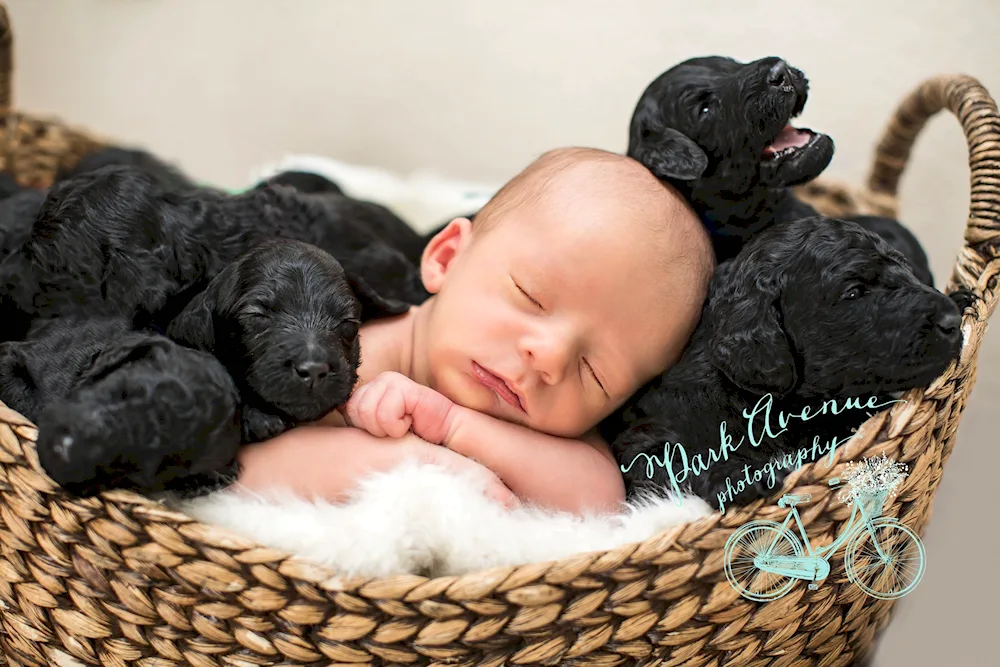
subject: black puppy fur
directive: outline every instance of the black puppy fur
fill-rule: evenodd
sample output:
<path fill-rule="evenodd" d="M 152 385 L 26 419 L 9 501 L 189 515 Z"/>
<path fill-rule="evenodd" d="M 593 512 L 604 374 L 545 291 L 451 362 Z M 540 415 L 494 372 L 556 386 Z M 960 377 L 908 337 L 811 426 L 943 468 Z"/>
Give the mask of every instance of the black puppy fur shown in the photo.
<path fill-rule="evenodd" d="M 334 182 L 320 175 L 311 172 L 293 171 L 285 171 L 271 176 L 256 186 L 258 188 L 265 187 L 269 185 L 287 185 L 301 192 L 310 194 L 325 193 L 344 195 L 343 190 Z"/>
<path fill-rule="evenodd" d="M 383 206 L 367 202 L 361 203 L 371 205 L 372 219 L 364 221 L 364 227 L 350 231 L 365 245 L 335 255 L 349 273 L 360 277 L 382 296 L 412 304 L 423 303 L 430 295 L 423 286 L 419 269 L 423 240 L 408 224 Z M 309 172 L 287 171 L 278 173 L 257 185 L 257 189 L 278 185 L 290 186 L 300 192 L 321 197 L 330 197 L 332 205 L 336 206 L 341 198 L 348 198 L 339 186 L 323 176 Z"/>
<path fill-rule="evenodd" d="M 787 187 L 815 179 L 828 165 L 835 153 L 832 139 L 824 134 L 790 128 L 789 121 L 801 113 L 808 98 L 808 81 L 802 73 L 774 56 L 743 64 L 731 58 L 714 56 L 689 59 L 671 68 L 652 81 L 640 97 L 631 120 L 627 154 L 649 168 L 657 177 L 674 185 L 686 196 L 711 230 L 719 261 L 733 257 L 750 236 L 770 226 L 773 222 L 815 215 L 815 211 L 793 197 Z M 785 140 L 802 146 L 772 152 L 772 145 Z"/>
<path fill-rule="evenodd" d="M 630 494 L 649 485 L 661 493 L 671 480 L 663 465 L 648 467 L 643 455 L 663 460 L 665 445 L 681 443 L 690 462 L 698 455 L 703 463 L 711 463 L 707 471 L 683 476 L 680 454 L 672 454 L 677 481 L 713 505 L 726 490 L 727 477 L 737 487 L 747 465 L 750 474 L 785 453 L 812 446 L 815 435 L 823 446 L 833 439 L 843 442 L 868 415 L 857 408 L 804 421 L 793 418 L 779 438 L 764 437 L 758 448 L 750 443 L 747 417 L 763 396 L 772 396 L 771 425 L 777 434 L 779 411 L 798 415 L 806 405 L 816 415 L 828 400 L 858 397 L 862 406 L 874 395 L 879 407 L 886 405 L 890 393 L 928 385 L 959 355 L 962 343 L 961 316 L 955 301 L 918 280 L 900 253 L 879 237 L 851 222 L 820 218 L 808 218 L 772 227 L 755 236 L 737 258 L 718 265 L 702 318 L 680 361 L 634 396 L 624 408 L 600 425 L 623 469 Z M 765 481 L 759 480 L 725 505 L 740 505 L 770 494 Z M 721 453 L 720 424 L 724 422 L 733 447 L 721 460 L 712 461 L 709 452 Z"/>
<path fill-rule="evenodd" d="M 0 262 L 5 257 L 23 246 L 30 236 L 35 219 L 46 197 L 46 191 L 34 189 L 23 189 L 0 200 Z"/>
<path fill-rule="evenodd" d="M 346 195 L 337 184 L 320 175 L 308 172 L 287 171 L 278 173 L 257 185 L 257 189 L 283 185 L 295 188 L 297 191 L 314 196 L 331 208 L 356 211 L 357 225 L 351 228 L 352 237 L 358 239 L 360 246 L 381 242 L 398 251 L 413 265 L 419 266 L 423 248 L 423 238 L 407 223 L 385 206 L 370 201 L 355 199 Z"/>
<path fill-rule="evenodd" d="M 209 488 L 219 482 L 219 474 L 229 470 L 240 442 L 236 386 L 222 365 L 209 354 L 180 346 L 161 335 L 132 331 L 127 320 L 65 318 L 44 323 L 34 329 L 28 341 L 0 343 L 0 400 L 38 424 L 37 448 L 40 463 L 49 476 L 71 493 L 88 496 L 109 488 L 128 488 L 146 492 L 170 490 L 186 492 Z"/>
<path fill-rule="evenodd" d="M 13 175 L 8 172 L 0 172 L 0 199 L 8 197 L 21 191 L 22 187 L 17 182 Z"/>
<path fill-rule="evenodd" d="M 904 255 L 913 270 L 916 277 L 923 283 L 930 286 L 934 286 L 934 280 L 927 254 L 914 234 L 897 220 L 881 216 L 867 215 L 848 217 L 846 219 L 857 223 L 870 232 L 876 233 Z"/>
<path fill-rule="evenodd" d="M 817 211 L 794 196 L 788 187 L 814 180 L 828 165 L 834 154 L 834 143 L 828 135 L 793 128 L 788 122 L 802 112 L 808 97 L 808 81 L 802 72 L 774 56 L 743 64 L 729 58 L 715 56 L 690 59 L 664 72 L 647 87 L 637 104 L 630 125 L 628 155 L 640 161 L 658 177 L 677 187 L 689 200 L 709 228 L 719 262 L 734 257 L 748 238 L 775 223 L 817 215 Z M 932 284 L 927 257 L 914 236 L 896 219 L 866 217 L 850 218 L 882 236 L 904 254 L 922 283 Z"/>
<path fill-rule="evenodd" d="M 84 156 L 73 168 L 61 171 L 55 180 L 64 180 L 83 174 L 93 172 L 108 166 L 127 166 L 142 170 L 154 178 L 164 191 L 184 191 L 199 187 L 176 167 L 167 163 L 145 150 L 115 146 L 111 146 L 97 150 Z"/>
<path fill-rule="evenodd" d="M 70 314 L 109 315 L 132 318 L 138 326 L 160 326 L 169 321 L 228 264 L 261 241 L 272 238 L 291 238 L 314 244 L 337 258 L 350 256 L 372 243 L 370 230 L 366 236 L 365 226 L 370 220 L 371 206 L 349 198 L 302 194 L 289 187 L 275 186 L 233 195 L 202 189 L 180 192 L 165 192 L 155 177 L 138 168 L 106 167 L 55 184 L 42 206 L 27 242 L 0 264 L 0 337 L 7 340 L 23 338 L 33 320 Z M 354 266 L 363 273 L 359 278 L 384 275 L 379 266 L 367 263 Z"/>
<path fill-rule="evenodd" d="M 296 241 L 272 240 L 260 244 L 226 267 L 169 325 L 166 335 L 182 344 L 212 353 L 223 363 L 237 383 L 241 395 L 243 440 L 248 443 L 273 437 L 296 424 L 316 420 L 347 401 L 356 382 L 360 351 L 358 337 L 360 323 L 376 314 L 399 314 L 409 307 L 405 304 L 383 300 L 365 285 L 350 279 L 335 258 L 313 246 Z"/>

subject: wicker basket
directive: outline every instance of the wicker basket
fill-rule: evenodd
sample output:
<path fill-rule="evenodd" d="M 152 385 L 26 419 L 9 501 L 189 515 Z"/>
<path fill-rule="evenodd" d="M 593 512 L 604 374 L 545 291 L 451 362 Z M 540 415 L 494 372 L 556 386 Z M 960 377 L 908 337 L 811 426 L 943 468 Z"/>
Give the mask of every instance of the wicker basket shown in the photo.
<path fill-rule="evenodd" d="M 15 665 L 324 665 L 332 663 L 496 665 L 567 664 L 588 665 L 850 665 L 867 653 L 890 618 L 895 603 L 866 596 L 846 578 L 842 554 L 832 557 L 829 579 L 813 592 L 801 581 L 783 598 L 766 603 L 740 598 L 723 572 L 723 548 L 733 531 L 749 520 L 783 518 L 775 498 L 672 530 L 638 544 L 561 560 L 432 579 L 412 575 L 357 581 L 195 521 L 129 492 L 110 492 L 85 500 L 69 498 L 39 470 L 34 444 L 36 430 L 24 417 L 0 406 L 0 661 Z M 909 392 L 901 409 L 877 415 L 837 454 L 834 468 L 808 464 L 791 475 L 783 489 L 813 495 L 800 510 L 811 538 L 831 541 L 842 528 L 851 508 L 837 500 L 825 480 L 842 472 L 846 462 L 883 453 L 909 466 L 910 474 L 883 512 L 922 533 L 972 385 L 980 341 L 996 302 L 1000 205 L 1000 122 L 994 102 L 976 80 L 963 76 L 945 76 L 926 81 L 901 104 L 880 143 L 867 188 L 857 193 L 821 182 L 801 189 L 801 194 L 825 212 L 896 212 L 896 188 L 913 142 L 928 117 L 946 107 L 960 120 L 968 140 L 972 180 L 972 199 L 965 237 L 952 282 L 973 289 L 978 298 L 963 319 L 969 341 L 962 358 L 926 390 Z M 7 122 L 0 144 L 0 165 L 26 184 L 42 185 L 103 141 L 57 122 L 10 111 L 11 36 L 5 10 L 0 41 L 0 99 Z"/>

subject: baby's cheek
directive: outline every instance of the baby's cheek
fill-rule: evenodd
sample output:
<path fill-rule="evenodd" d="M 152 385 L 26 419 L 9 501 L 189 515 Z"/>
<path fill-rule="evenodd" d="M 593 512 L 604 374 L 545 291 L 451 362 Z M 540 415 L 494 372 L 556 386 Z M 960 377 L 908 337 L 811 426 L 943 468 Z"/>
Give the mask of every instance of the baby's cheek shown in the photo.
<path fill-rule="evenodd" d="M 539 431 L 566 438 L 577 438 L 593 428 L 600 422 L 601 416 L 598 410 L 587 397 L 576 395 L 566 395 L 536 411 L 527 425 Z"/>

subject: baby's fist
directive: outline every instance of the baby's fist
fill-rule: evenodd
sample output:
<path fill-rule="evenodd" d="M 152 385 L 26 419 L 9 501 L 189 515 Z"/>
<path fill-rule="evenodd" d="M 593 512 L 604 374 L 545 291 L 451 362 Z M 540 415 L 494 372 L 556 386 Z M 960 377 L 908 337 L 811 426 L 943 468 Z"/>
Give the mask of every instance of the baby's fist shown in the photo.
<path fill-rule="evenodd" d="M 445 396 L 396 372 L 384 372 L 354 392 L 345 406 L 345 415 L 352 426 L 360 428 L 377 437 L 401 438 L 410 430 L 422 439 L 435 444 L 442 444 L 447 435 L 454 404 Z"/>

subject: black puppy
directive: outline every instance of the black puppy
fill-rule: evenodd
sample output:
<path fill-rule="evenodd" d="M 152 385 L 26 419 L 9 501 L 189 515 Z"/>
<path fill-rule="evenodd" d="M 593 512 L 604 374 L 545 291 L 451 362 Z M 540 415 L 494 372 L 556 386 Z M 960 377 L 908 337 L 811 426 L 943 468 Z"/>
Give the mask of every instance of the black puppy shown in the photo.
<path fill-rule="evenodd" d="M 209 354 L 180 346 L 161 335 L 132 331 L 127 320 L 61 318 L 38 325 L 26 341 L 0 343 L 0 400 L 36 423 L 39 428 L 37 447 L 40 463 L 50 477 L 72 493 L 89 496 L 108 488 L 128 488 L 146 492 L 169 490 L 188 492 L 218 485 L 220 475 L 231 471 L 240 439 L 236 385 L 221 364 Z"/>
<path fill-rule="evenodd" d="M 359 246 L 374 243 L 383 243 L 399 252 L 414 265 L 419 266 L 423 247 L 422 236 L 387 207 L 372 201 L 356 199 L 345 194 L 337 184 L 320 175 L 308 172 L 286 171 L 274 175 L 257 185 L 256 190 L 274 186 L 289 186 L 302 193 L 310 195 L 331 209 L 331 217 L 343 219 L 347 225 L 356 220 L 356 225 L 350 225 L 350 236 L 358 241 Z M 343 261 L 343 256 L 336 259 Z"/>
<path fill-rule="evenodd" d="M 858 405 L 876 411 L 887 406 L 890 393 L 929 384 L 958 356 L 962 345 L 961 316 L 955 300 L 920 282 L 899 252 L 855 223 L 823 218 L 806 218 L 769 228 L 753 238 L 739 256 L 718 266 L 701 320 L 680 361 L 638 393 L 600 427 L 624 472 L 629 492 L 650 484 L 661 490 L 677 482 L 711 503 L 741 505 L 768 494 L 770 481 L 769 462 L 804 447 L 810 450 L 807 461 L 830 448 L 832 441 L 843 442 L 869 415 Z M 763 407 L 769 407 L 768 431 L 764 431 Z M 780 413 L 797 416 L 783 424 Z M 852 409 L 842 410 L 848 398 L 854 399 Z M 836 398 L 838 411 L 824 402 Z M 805 407 L 810 418 L 798 419 Z"/>
<path fill-rule="evenodd" d="M 652 81 L 641 96 L 631 119 L 627 154 L 649 168 L 657 177 L 674 185 L 686 196 L 710 229 L 719 261 L 733 257 L 749 237 L 775 222 L 815 215 L 815 210 L 793 197 L 787 187 L 815 179 L 828 165 L 834 154 L 834 143 L 828 135 L 794 127 L 788 122 L 803 111 L 808 95 L 808 81 L 802 73 L 774 56 L 743 64 L 730 58 L 714 56 L 689 59 L 671 68 Z"/>
<path fill-rule="evenodd" d="M 272 186 L 291 186 L 299 192 L 314 196 L 324 205 L 336 208 L 354 205 L 365 207 L 368 214 L 358 216 L 359 223 L 345 230 L 348 237 L 356 238 L 358 242 L 330 250 L 349 273 L 357 276 L 384 297 L 401 300 L 411 304 L 420 304 L 430 296 L 423 285 L 419 272 L 423 240 L 410 226 L 387 208 L 376 203 L 354 200 L 347 196 L 337 184 L 320 175 L 308 172 L 287 171 L 278 173 L 257 185 L 256 190 Z"/>
<path fill-rule="evenodd" d="M 155 177 L 138 168 L 107 167 L 54 184 L 40 210 L 27 243 L 0 262 L 0 339 L 22 339 L 33 320 L 72 314 L 111 315 L 134 319 L 137 327 L 164 325 L 235 258 L 266 239 L 289 238 L 314 244 L 337 258 L 348 257 L 373 243 L 373 233 L 365 227 L 371 207 L 350 198 L 301 194 L 288 187 L 273 186 L 236 195 L 201 189 L 180 192 L 163 190 Z M 363 275 L 383 276 L 379 266 L 365 262 Z"/>
<path fill-rule="evenodd" d="M 828 165 L 834 154 L 834 143 L 828 135 L 793 127 L 789 121 L 803 111 L 808 95 L 808 81 L 802 72 L 774 56 L 743 64 L 729 58 L 715 56 L 690 59 L 664 72 L 647 87 L 637 104 L 630 125 L 628 155 L 640 161 L 658 177 L 677 187 L 689 200 L 709 228 L 719 262 L 735 256 L 747 239 L 774 223 L 817 215 L 814 208 L 794 197 L 788 187 L 814 180 Z M 927 257 L 913 235 L 895 219 L 851 218 L 871 231 L 879 234 L 903 253 L 922 282 L 932 285 Z"/>
<path fill-rule="evenodd" d="M 298 423 L 317 420 L 347 401 L 356 382 L 360 351 L 358 337 L 360 321 L 373 317 L 373 310 L 381 314 L 404 313 L 408 305 L 382 299 L 362 282 L 348 278 L 340 264 L 328 254 L 311 245 L 284 239 L 263 242 L 226 267 L 169 325 L 166 335 L 182 344 L 215 354 L 236 381 L 241 396 L 243 439 L 248 443 L 273 437 Z"/>
<path fill-rule="evenodd" d="M 10 195 L 0 201 L 0 261 L 12 252 L 22 247 L 30 236 L 35 219 L 47 195 L 46 191 L 37 189 L 27 188 Z"/>
<path fill-rule="evenodd" d="M 199 187 L 175 166 L 167 163 L 146 150 L 116 146 L 109 146 L 90 153 L 81 158 L 71 169 L 64 169 L 57 175 L 56 180 L 64 180 L 109 166 L 127 166 L 142 170 L 154 178 L 164 191 L 184 191 Z"/>

